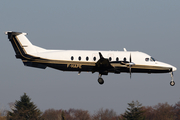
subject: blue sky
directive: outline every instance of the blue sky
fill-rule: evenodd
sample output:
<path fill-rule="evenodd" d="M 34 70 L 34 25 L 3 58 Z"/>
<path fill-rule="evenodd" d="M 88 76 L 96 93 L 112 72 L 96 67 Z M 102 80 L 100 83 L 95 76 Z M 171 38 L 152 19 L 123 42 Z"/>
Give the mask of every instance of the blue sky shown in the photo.
<path fill-rule="evenodd" d="M 180 1 L 174 0 L 175 1 L 162 0 L 146 1 L 142 0 L 136 1 L 116 0 L 112 1 L 106 0 L 98 0 L 86 1 L 82 0 L 50 1 L 46 0 L 32 1 L 12 1 L 8 0 L 4 1 L 0 1 L 0 40 L 1 38 L 0 50 L 1 57 L 0 64 L 0 97 L 0 108 L 9 109 L 8 103 L 18 100 L 23 93 L 27 93 L 35 104 L 43 111 L 50 108 L 67 110 L 71 108 L 88 110 L 93 113 L 101 108 L 113 109 L 119 114 L 124 112 L 127 107 L 127 104 L 133 100 L 137 100 L 145 106 L 150 105 L 167 102 L 170 104 L 174 104 L 180 100 L 180 75 L 178 69 L 174 74 L 175 86 L 171 87 L 169 83 L 171 79 L 170 74 L 132 74 L 131 80 L 129 74 L 123 73 L 119 75 L 115 74 L 111 74 L 104 76 L 105 84 L 101 86 L 97 83 L 98 74 L 82 73 L 79 77 L 76 72 L 63 72 L 48 68 L 44 70 L 28 67 L 24 67 L 22 61 L 15 58 L 15 54 L 13 49 L 4 32 L 7 31 L 13 31 L 28 32 L 27 36 L 33 44 L 47 49 L 102 50 L 117 50 L 121 51 L 125 48 L 132 51 L 142 51 L 152 56 L 158 60 L 180 68 L 179 60 L 180 42 Z"/>

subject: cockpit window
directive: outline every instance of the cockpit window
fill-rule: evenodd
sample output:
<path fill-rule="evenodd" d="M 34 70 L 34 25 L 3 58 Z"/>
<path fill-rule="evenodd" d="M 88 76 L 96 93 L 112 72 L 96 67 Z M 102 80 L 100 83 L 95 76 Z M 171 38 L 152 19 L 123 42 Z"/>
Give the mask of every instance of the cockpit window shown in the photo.
<path fill-rule="evenodd" d="M 145 58 L 145 61 L 149 61 L 149 58 Z"/>
<path fill-rule="evenodd" d="M 152 56 L 150 59 L 150 60 L 155 62 L 155 60 Z"/>

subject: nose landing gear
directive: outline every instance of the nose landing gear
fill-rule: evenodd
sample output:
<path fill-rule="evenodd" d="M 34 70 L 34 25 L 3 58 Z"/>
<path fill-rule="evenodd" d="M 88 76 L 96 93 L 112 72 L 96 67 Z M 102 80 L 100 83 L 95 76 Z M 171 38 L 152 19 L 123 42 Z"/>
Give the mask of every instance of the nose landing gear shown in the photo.
<path fill-rule="evenodd" d="M 170 85 L 173 86 L 175 85 L 175 83 L 173 79 L 173 72 L 169 73 L 171 74 L 171 78 Z"/>
<path fill-rule="evenodd" d="M 171 86 L 174 86 L 175 84 L 174 80 L 173 82 L 172 80 L 170 83 Z"/>
<path fill-rule="evenodd" d="M 103 78 L 100 77 L 103 75 L 99 74 L 99 76 L 98 81 L 101 86 L 104 82 Z"/>

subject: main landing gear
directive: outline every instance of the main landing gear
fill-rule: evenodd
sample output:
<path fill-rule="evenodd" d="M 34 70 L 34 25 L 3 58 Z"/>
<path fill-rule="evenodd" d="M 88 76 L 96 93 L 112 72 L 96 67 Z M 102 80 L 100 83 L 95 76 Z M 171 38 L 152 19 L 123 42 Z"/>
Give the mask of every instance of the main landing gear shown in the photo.
<path fill-rule="evenodd" d="M 99 74 L 99 76 L 98 81 L 101 86 L 104 82 L 103 78 L 100 77 L 103 75 Z"/>
<path fill-rule="evenodd" d="M 171 80 L 170 85 L 173 86 L 175 85 L 175 83 L 173 79 L 173 72 L 169 73 L 171 74 Z"/>

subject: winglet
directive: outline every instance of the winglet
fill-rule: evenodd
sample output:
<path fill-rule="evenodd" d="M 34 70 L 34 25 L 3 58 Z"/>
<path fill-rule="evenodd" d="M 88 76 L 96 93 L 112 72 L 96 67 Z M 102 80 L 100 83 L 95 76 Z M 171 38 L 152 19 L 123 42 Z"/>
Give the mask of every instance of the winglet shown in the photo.
<path fill-rule="evenodd" d="M 127 52 L 126 48 L 123 48 L 125 52 Z"/>

